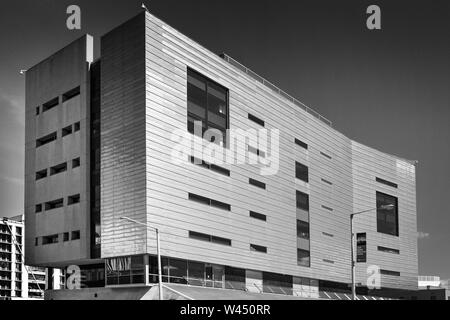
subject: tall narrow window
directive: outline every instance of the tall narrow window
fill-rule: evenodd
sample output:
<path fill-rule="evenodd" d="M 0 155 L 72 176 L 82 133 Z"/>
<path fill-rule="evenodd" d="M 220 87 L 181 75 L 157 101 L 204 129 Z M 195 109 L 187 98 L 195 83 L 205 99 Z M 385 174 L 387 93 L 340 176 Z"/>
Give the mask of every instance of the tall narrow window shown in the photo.
<path fill-rule="evenodd" d="M 399 235 L 398 216 L 398 198 L 379 192 L 377 192 L 376 195 L 377 219 L 377 231 L 381 233 L 397 236 Z"/>
<path fill-rule="evenodd" d="M 188 87 L 187 91 L 188 99 L 188 130 L 190 133 L 194 133 L 194 121 L 202 121 L 202 135 L 208 129 L 218 129 L 222 134 L 222 142 L 225 146 L 226 132 L 228 128 L 229 111 L 228 102 L 228 90 L 224 87 L 212 81 L 191 69 L 188 69 Z"/>

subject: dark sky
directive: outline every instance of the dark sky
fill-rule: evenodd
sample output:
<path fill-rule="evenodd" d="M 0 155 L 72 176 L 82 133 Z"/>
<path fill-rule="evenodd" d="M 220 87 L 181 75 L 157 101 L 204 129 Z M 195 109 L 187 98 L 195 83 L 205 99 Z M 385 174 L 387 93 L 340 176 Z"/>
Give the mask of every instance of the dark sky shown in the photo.
<path fill-rule="evenodd" d="M 352 139 L 389 153 L 413 160 L 419 160 L 417 175 L 420 274 L 450 278 L 450 202 L 445 201 L 450 193 L 450 1 L 378 1 L 348 0 L 344 1 L 220 0 L 152 0 L 145 1 L 151 12 L 214 52 L 225 52 L 333 121 L 335 127 Z M 15 0 L 2 2 L 0 16 L 0 216 L 11 216 L 23 213 L 24 123 L 24 78 L 17 72 L 33 65 L 86 32 L 97 38 L 120 23 L 140 12 L 140 0 L 69 0 Z M 77 3 L 82 9 L 82 31 L 69 31 L 66 27 L 66 7 Z M 382 31 L 369 31 L 366 27 L 366 8 L 371 4 L 380 5 L 382 12 Z"/>

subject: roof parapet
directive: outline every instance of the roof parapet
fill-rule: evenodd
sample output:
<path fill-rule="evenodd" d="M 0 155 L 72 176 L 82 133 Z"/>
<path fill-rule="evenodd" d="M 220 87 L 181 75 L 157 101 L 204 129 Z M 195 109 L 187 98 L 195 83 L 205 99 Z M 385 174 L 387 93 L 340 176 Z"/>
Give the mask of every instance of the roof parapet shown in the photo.
<path fill-rule="evenodd" d="M 287 93 L 282 90 L 271 82 L 260 76 L 256 73 L 229 56 L 223 52 L 220 57 L 232 65 L 245 73 L 257 81 L 261 83 L 286 99 L 298 106 L 305 111 L 329 126 L 332 127 L 332 122 L 317 112 L 296 99 Z"/>

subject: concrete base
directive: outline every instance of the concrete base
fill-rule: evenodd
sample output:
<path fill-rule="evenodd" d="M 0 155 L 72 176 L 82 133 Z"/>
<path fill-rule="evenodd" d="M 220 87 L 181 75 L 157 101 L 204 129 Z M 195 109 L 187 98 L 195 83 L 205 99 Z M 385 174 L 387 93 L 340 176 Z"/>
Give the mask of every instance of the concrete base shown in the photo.
<path fill-rule="evenodd" d="M 152 286 L 131 287 L 117 288 L 88 288 L 76 290 L 47 290 L 45 293 L 45 300 L 159 300 L 159 287 L 154 285 Z M 164 290 L 164 300 L 174 300 L 185 299 L 181 296 L 168 290 Z"/>

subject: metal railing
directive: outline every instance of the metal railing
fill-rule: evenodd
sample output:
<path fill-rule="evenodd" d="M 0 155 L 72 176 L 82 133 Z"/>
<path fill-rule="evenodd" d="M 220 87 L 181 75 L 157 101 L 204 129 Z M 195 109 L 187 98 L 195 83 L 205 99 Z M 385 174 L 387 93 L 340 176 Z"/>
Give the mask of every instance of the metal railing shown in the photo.
<path fill-rule="evenodd" d="M 238 69 L 242 71 L 254 79 L 272 90 L 283 97 L 296 105 L 305 111 L 321 121 L 331 127 L 332 127 L 332 122 L 317 112 L 296 99 L 269 81 L 259 75 L 250 69 L 240 63 L 223 52 L 220 57 Z"/>

